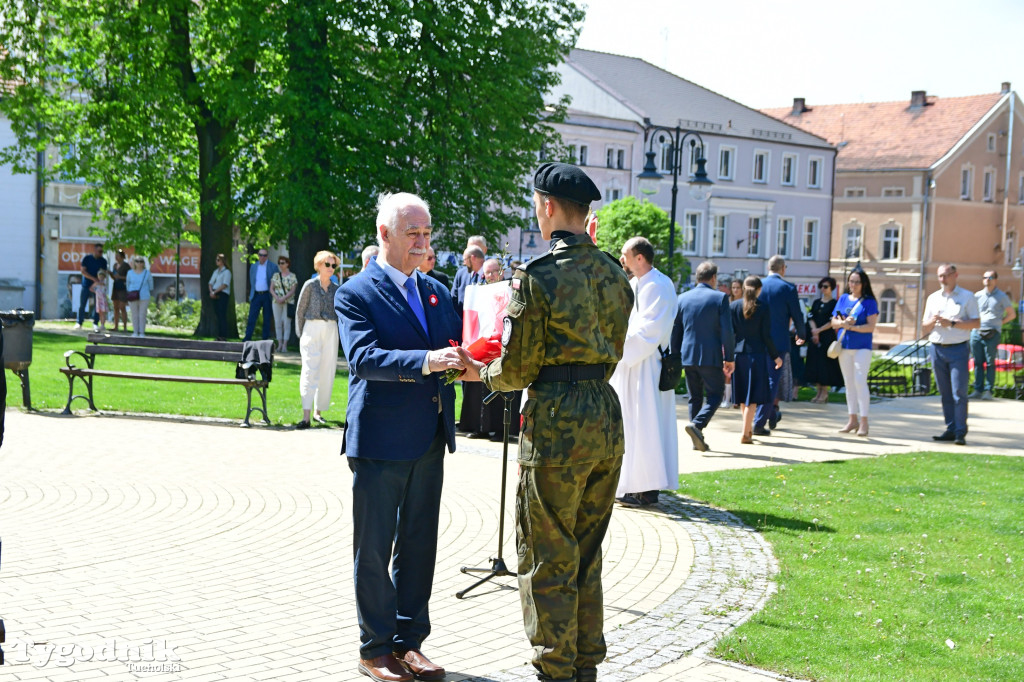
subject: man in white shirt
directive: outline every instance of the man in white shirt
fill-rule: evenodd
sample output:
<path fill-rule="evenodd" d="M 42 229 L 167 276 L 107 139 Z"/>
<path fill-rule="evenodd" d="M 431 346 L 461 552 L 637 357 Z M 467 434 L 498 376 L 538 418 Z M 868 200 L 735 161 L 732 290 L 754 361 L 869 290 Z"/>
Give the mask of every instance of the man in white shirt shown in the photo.
<path fill-rule="evenodd" d="M 673 490 L 678 487 L 678 449 L 674 391 L 660 391 L 661 356 L 659 348 L 667 349 L 670 344 L 676 308 L 675 287 L 669 278 L 653 267 L 654 251 L 652 244 L 645 237 L 633 237 L 622 246 L 620 261 L 632 279 L 635 303 L 630 315 L 622 358 L 610 380 L 610 384 L 618 395 L 621 406 L 625 439 L 625 451 L 616 496 L 619 504 L 636 507 L 657 503 L 659 490 Z"/>
<path fill-rule="evenodd" d="M 970 344 L 975 366 L 975 376 L 974 387 L 968 397 L 980 396 L 984 400 L 992 400 L 995 380 L 995 366 L 1002 325 L 1016 319 L 1016 311 L 1008 295 L 997 287 L 998 276 L 994 269 L 984 272 L 982 289 L 975 293 L 980 315 L 980 327 L 971 332 Z"/>
<path fill-rule="evenodd" d="M 941 285 L 940 290 L 931 294 L 926 301 L 923 319 L 923 331 L 929 334 L 933 372 L 940 395 L 946 429 L 942 434 L 932 436 L 935 441 L 951 441 L 964 446 L 967 430 L 967 394 L 969 379 L 968 361 L 970 352 L 968 343 L 972 329 L 977 329 L 981 325 L 977 300 L 971 292 L 957 285 L 958 274 L 953 264 L 943 264 L 938 267 L 937 275 Z"/>

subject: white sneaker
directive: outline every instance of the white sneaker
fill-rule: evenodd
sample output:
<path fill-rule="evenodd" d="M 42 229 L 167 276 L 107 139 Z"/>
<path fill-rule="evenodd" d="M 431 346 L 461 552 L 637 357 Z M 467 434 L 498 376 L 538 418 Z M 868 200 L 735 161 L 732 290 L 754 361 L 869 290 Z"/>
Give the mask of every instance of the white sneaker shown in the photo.
<path fill-rule="evenodd" d="M 93 326 L 93 331 L 98 333 L 100 330 L 99 325 L 94 323 Z"/>
<path fill-rule="evenodd" d="M 76 323 L 73 328 L 75 330 L 81 330 L 82 328 L 82 327 L 81 323 Z"/>
<path fill-rule="evenodd" d="M 992 400 L 995 398 L 990 390 L 985 390 L 987 391 L 984 391 L 981 397 L 982 400 Z"/>
<path fill-rule="evenodd" d="M 966 397 L 969 399 L 973 399 L 978 397 L 978 392 L 973 388 L 971 388 Z"/>

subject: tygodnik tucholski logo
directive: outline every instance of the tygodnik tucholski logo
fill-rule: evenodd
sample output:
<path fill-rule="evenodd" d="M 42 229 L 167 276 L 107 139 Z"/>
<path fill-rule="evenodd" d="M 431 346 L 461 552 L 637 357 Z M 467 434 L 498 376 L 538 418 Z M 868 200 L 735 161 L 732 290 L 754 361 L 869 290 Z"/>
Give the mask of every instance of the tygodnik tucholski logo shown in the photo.
<path fill-rule="evenodd" d="M 176 645 L 170 645 L 166 639 L 147 639 L 135 642 L 107 638 L 96 644 L 37 642 L 15 639 L 4 646 L 8 664 L 29 664 L 36 668 L 44 668 L 49 666 L 69 668 L 80 662 L 120 662 L 126 665 L 130 672 L 182 672 L 181 659 L 175 651 Z"/>

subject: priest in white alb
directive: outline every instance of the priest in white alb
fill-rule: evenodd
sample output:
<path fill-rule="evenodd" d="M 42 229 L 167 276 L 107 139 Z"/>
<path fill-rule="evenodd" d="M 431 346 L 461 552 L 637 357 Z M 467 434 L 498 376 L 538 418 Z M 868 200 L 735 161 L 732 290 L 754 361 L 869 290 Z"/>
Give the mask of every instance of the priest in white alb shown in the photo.
<path fill-rule="evenodd" d="M 654 251 L 652 244 L 645 237 L 633 237 L 624 244 L 620 259 L 631 279 L 636 302 L 630 316 L 623 354 L 610 381 L 620 400 L 625 434 L 625 451 L 616 497 L 619 503 L 628 506 L 642 506 L 657 503 L 659 490 L 675 490 L 678 486 L 678 470 L 677 433 L 674 391 L 660 391 L 661 349 L 669 349 L 676 308 L 675 286 L 668 277 L 653 267 Z"/>

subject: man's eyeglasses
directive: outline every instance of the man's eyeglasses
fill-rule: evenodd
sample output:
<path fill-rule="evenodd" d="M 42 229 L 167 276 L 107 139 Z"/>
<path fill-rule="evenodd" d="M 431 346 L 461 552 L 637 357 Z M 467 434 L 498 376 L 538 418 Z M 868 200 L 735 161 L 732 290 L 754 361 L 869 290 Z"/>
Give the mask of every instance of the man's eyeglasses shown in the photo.
<path fill-rule="evenodd" d="M 436 256 L 425 256 L 425 260 L 432 261 L 436 260 Z"/>
<path fill-rule="evenodd" d="M 260 252 L 262 253 L 258 253 L 258 255 L 260 258 L 264 258 L 268 256 L 268 253 L 264 252 Z"/>

